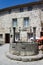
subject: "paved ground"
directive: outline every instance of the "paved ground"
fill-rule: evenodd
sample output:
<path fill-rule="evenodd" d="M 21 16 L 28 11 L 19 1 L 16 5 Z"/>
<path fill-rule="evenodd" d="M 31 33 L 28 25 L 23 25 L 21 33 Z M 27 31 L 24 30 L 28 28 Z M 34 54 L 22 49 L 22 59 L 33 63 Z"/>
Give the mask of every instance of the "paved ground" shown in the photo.
<path fill-rule="evenodd" d="M 43 65 L 43 59 L 38 61 L 29 62 L 25 62 L 19 61 L 11 60 L 8 58 L 7 58 L 5 54 L 6 54 L 6 53 L 9 49 L 9 44 L 4 44 L 6 45 L 0 46 L 0 65 Z"/>

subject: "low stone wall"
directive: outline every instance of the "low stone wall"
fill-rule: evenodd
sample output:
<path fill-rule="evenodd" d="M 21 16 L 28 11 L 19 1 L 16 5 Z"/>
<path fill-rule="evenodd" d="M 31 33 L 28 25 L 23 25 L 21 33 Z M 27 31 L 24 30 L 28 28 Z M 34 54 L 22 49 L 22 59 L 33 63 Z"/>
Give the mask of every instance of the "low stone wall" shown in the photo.
<path fill-rule="evenodd" d="M 35 43 L 30 42 L 32 43 L 26 42 L 21 42 L 17 43 L 12 43 L 11 47 L 12 45 L 10 52 L 11 53 L 15 55 L 20 55 L 25 56 L 34 55 L 38 54 L 38 45 L 39 44 Z"/>

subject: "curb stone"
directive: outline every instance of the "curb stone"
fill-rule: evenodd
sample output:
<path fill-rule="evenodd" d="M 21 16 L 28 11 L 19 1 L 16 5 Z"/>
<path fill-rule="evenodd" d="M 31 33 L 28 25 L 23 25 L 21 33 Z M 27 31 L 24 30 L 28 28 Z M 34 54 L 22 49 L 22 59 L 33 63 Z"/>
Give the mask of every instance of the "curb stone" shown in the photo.
<path fill-rule="evenodd" d="M 41 60 L 43 58 L 43 54 L 40 54 L 32 56 L 19 56 L 11 54 L 8 52 L 7 52 L 6 56 L 11 59 L 14 60 L 26 62 L 30 61 L 34 61 Z"/>

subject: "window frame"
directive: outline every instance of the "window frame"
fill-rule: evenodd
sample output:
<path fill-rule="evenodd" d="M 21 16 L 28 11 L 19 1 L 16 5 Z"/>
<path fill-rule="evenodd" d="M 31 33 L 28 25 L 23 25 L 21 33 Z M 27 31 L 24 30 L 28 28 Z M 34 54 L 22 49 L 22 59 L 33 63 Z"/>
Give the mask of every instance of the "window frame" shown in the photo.
<path fill-rule="evenodd" d="M 24 17 L 23 23 L 23 27 L 27 27 L 25 28 L 29 27 L 29 17 Z M 27 20 L 27 21 L 26 22 L 26 20 Z"/>
<path fill-rule="evenodd" d="M 12 25 L 13 27 L 17 27 L 17 18 L 14 18 L 12 19 Z M 14 25 L 14 22 L 16 22 L 16 25 Z M 14 20 L 15 20 L 15 21 Z"/>

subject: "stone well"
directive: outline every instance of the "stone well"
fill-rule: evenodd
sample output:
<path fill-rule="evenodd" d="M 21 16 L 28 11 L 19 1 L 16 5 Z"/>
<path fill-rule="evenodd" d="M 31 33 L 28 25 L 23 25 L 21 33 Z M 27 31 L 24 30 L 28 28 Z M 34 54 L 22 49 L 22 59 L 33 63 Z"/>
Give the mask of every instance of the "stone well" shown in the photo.
<path fill-rule="evenodd" d="M 42 58 L 43 56 L 43 55 L 39 53 L 38 48 L 38 43 L 35 42 L 36 37 L 35 39 L 36 35 L 35 34 L 36 27 L 34 27 L 33 30 L 34 31 L 33 34 L 34 41 L 32 42 L 33 41 L 26 42 L 27 40 L 27 33 L 28 32 L 19 30 L 20 34 L 20 38 L 18 42 L 15 41 L 15 35 L 14 37 L 14 41 L 16 42 L 12 43 L 11 41 L 9 51 L 6 55 L 8 58 L 21 61 L 29 61 L 38 60 Z M 15 27 L 14 29 L 14 34 L 15 32 Z"/>
<path fill-rule="evenodd" d="M 17 43 L 12 43 L 11 47 L 10 52 L 11 53 L 14 55 L 15 55 L 28 56 L 37 55 L 38 53 L 38 44 L 37 43 L 27 42 L 15 42 Z"/>

